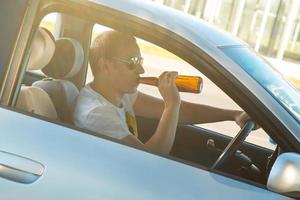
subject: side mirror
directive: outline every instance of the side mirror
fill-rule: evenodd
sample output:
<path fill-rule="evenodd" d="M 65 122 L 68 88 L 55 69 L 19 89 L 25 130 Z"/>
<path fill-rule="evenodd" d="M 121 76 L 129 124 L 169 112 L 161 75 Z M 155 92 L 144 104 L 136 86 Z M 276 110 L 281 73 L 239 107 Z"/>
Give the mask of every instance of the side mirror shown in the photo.
<path fill-rule="evenodd" d="M 300 198 L 300 154 L 294 153 L 282 153 L 276 160 L 271 170 L 268 180 L 267 184 L 267 188 L 275 192 L 281 193 L 292 197 Z"/>

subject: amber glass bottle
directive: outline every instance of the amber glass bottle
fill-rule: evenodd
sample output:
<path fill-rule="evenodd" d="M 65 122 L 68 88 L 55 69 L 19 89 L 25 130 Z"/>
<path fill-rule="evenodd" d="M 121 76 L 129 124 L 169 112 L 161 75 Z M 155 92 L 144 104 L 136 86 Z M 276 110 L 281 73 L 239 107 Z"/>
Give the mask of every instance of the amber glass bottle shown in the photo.
<path fill-rule="evenodd" d="M 176 79 L 176 85 L 178 89 L 180 92 L 199 93 L 201 92 L 203 85 L 203 81 L 201 77 L 195 76 L 178 75 Z M 158 78 L 156 77 L 141 77 L 140 79 L 140 83 L 145 84 L 156 86 L 158 85 Z"/>

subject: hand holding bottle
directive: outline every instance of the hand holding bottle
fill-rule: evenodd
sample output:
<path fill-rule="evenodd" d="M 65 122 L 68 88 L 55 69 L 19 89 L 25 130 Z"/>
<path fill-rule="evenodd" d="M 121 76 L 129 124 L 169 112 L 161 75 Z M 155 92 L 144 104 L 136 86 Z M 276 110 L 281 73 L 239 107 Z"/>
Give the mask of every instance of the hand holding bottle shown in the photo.
<path fill-rule="evenodd" d="M 164 72 L 159 76 L 158 81 L 158 86 L 160 93 L 164 100 L 166 108 L 167 107 L 171 107 L 176 106 L 176 107 L 180 105 L 180 101 L 181 102 L 179 93 L 175 83 L 178 73 L 176 72 Z"/>

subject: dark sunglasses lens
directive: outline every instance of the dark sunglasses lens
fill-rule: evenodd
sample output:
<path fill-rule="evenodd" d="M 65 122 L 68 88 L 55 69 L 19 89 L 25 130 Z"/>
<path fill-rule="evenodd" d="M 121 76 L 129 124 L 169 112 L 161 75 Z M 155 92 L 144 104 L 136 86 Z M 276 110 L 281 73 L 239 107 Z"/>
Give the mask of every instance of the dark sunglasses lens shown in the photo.
<path fill-rule="evenodd" d="M 130 68 L 133 69 L 139 67 L 137 66 L 142 66 L 143 64 L 143 58 L 139 57 L 134 57 L 130 59 L 129 64 Z"/>

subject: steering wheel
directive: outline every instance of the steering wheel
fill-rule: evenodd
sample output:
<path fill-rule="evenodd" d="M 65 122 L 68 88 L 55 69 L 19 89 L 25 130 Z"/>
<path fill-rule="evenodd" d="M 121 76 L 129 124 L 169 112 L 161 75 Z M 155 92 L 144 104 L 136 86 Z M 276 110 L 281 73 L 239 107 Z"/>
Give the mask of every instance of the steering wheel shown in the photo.
<path fill-rule="evenodd" d="M 223 152 L 215 162 L 211 168 L 213 169 L 217 169 L 218 168 L 224 164 L 226 160 L 228 160 L 238 149 L 249 134 L 254 128 L 255 127 L 255 123 L 254 122 L 250 120 L 251 121 L 247 121 L 244 126 L 239 132 L 230 142 L 224 150 Z"/>

